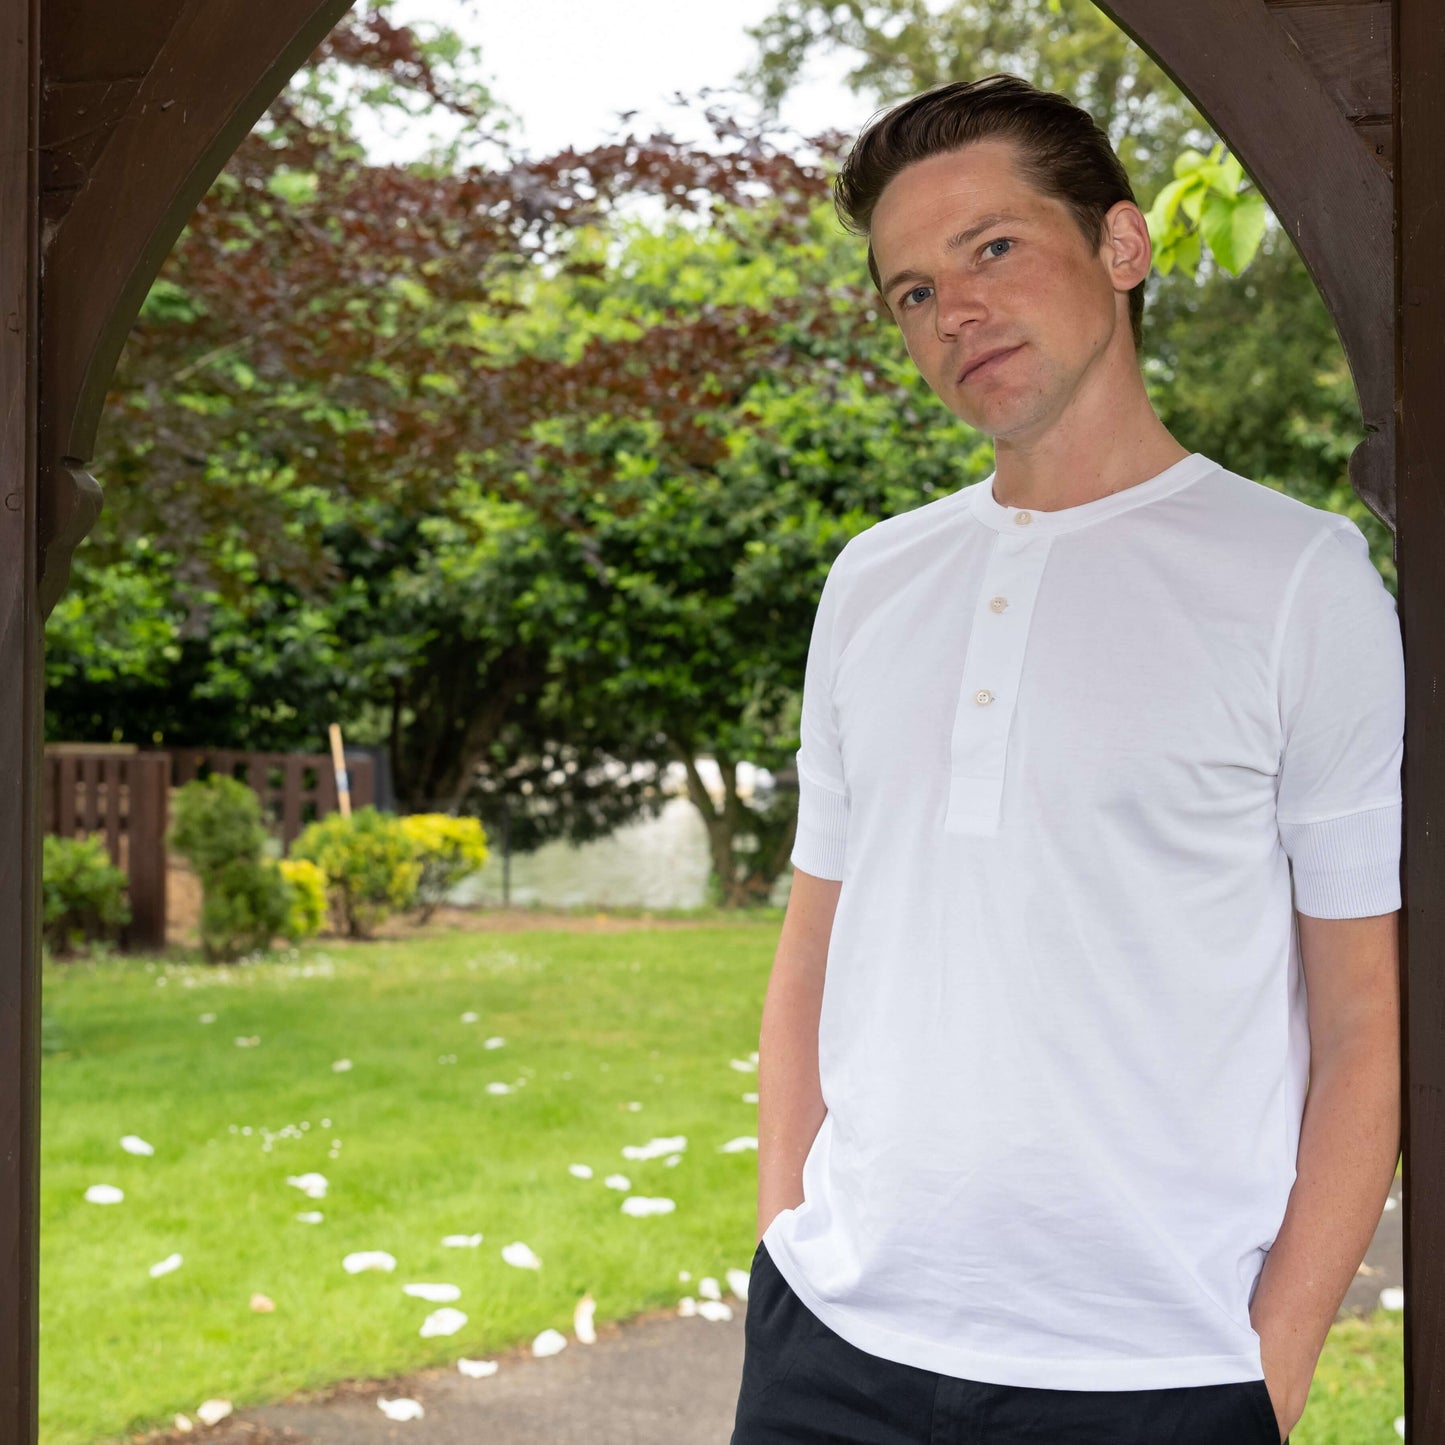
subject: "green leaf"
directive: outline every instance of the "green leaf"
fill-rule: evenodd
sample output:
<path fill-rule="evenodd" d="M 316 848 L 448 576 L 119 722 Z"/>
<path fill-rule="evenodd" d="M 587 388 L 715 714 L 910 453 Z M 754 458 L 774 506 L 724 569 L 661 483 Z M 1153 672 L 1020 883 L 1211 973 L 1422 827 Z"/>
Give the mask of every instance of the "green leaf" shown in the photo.
<path fill-rule="evenodd" d="M 1190 175 L 1209 164 L 1209 160 L 1204 154 L 1193 148 L 1187 148 L 1174 160 L 1173 173 L 1176 178 L 1183 178 Z"/>
<path fill-rule="evenodd" d="M 1201 217 L 1200 231 L 1219 265 L 1231 275 L 1238 275 L 1250 261 L 1262 240 L 1266 222 L 1266 207 L 1262 196 L 1257 192 L 1250 192 L 1231 200 L 1211 195 Z"/>

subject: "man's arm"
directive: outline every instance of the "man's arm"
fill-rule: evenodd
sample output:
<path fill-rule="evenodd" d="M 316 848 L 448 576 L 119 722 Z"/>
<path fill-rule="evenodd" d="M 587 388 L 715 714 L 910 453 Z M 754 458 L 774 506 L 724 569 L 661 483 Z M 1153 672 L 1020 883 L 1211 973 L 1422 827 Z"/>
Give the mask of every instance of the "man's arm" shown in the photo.
<path fill-rule="evenodd" d="M 1329 1331 L 1377 1227 L 1401 1151 L 1398 911 L 1363 918 L 1325 919 L 1299 914 L 1300 947 L 1307 988 L 1311 1047 L 1310 1076 L 1297 1159 L 1297 1175 L 1279 1233 L 1267 1257 L 1249 1314 L 1260 1337 L 1264 1370 L 1283 1436 L 1303 1414 L 1316 1365 Z"/>
<path fill-rule="evenodd" d="M 827 1110 L 821 1094 L 818 1058 L 818 1032 L 827 954 L 841 883 L 795 869 L 786 913 L 765 997 L 759 1044 L 758 1241 L 778 1213 L 803 1202 L 802 1167 Z"/>

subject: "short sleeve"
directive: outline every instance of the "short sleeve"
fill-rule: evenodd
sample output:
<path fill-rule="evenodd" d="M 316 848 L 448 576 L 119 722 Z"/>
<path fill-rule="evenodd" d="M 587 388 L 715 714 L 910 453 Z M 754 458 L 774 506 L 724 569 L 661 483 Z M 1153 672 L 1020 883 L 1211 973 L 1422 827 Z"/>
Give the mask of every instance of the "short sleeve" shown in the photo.
<path fill-rule="evenodd" d="M 1365 536 L 1351 520 L 1341 517 L 1309 547 L 1297 566 L 1292 594 L 1286 598 L 1278 642 L 1277 687 L 1283 738 L 1275 803 L 1280 839 L 1291 862 L 1296 910 L 1321 918 L 1365 917 L 1399 909 L 1405 680 L 1402 643 L 1396 604 L 1371 560 Z"/>
<path fill-rule="evenodd" d="M 800 726 L 800 746 L 796 755 L 799 795 L 797 831 L 790 859 L 796 867 L 822 878 L 842 880 L 849 805 L 833 693 L 833 672 L 838 650 L 835 628 L 846 547 L 834 561 L 825 580 L 813 624 L 805 669 Z"/>

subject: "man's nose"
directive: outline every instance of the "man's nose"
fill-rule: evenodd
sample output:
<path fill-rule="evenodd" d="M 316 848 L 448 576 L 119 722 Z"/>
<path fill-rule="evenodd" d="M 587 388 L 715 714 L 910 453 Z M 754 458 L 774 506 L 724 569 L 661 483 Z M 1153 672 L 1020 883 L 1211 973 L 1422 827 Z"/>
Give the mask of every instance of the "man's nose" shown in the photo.
<path fill-rule="evenodd" d="M 987 310 L 978 281 L 964 274 L 938 277 L 935 284 L 935 325 L 941 339 L 956 337 L 966 323 L 986 319 Z"/>

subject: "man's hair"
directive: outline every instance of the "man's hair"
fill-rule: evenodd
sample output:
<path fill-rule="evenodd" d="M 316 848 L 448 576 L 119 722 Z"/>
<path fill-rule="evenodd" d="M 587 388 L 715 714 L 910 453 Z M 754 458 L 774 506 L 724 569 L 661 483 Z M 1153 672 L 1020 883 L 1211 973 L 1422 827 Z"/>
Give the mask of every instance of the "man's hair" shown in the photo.
<path fill-rule="evenodd" d="M 1103 244 L 1105 215 L 1120 199 L 1137 203 L 1127 174 L 1104 132 L 1089 114 L 1060 93 L 1041 91 L 1019 77 L 998 72 L 972 81 L 950 81 L 915 95 L 872 119 L 859 135 L 834 182 L 834 206 L 846 230 L 869 238 L 867 261 L 874 286 L 882 296 L 882 285 L 870 235 L 873 213 L 886 185 L 909 165 L 992 136 L 1014 141 L 1021 174 L 1034 188 L 1066 205 L 1091 248 Z M 1142 350 L 1143 280 L 1129 292 L 1129 311 L 1136 352 Z"/>

